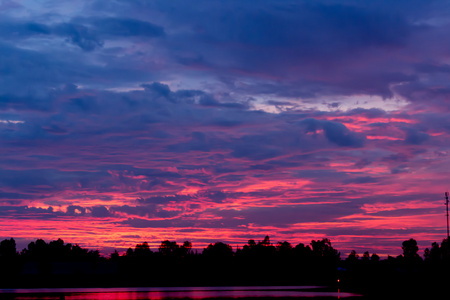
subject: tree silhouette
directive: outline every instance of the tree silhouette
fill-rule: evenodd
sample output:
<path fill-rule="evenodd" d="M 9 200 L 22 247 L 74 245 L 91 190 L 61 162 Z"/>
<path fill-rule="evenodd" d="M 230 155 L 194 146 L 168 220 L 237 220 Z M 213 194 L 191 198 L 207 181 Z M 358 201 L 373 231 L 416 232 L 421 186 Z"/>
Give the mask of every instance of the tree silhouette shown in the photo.
<path fill-rule="evenodd" d="M 373 253 L 371 257 L 371 261 L 374 262 L 379 262 L 380 258 L 376 253 Z"/>
<path fill-rule="evenodd" d="M 427 262 L 438 263 L 442 259 L 441 254 L 441 250 L 439 244 L 435 242 L 433 242 L 432 245 L 431 250 L 427 248 L 424 251 L 424 255 L 425 259 Z"/>
<path fill-rule="evenodd" d="M 158 252 L 163 255 L 166 256 L 172 255 L 173 256 L 177 254 L 180 247 L 179 246 L 176 242 L 172 242 L 168 240 L 164 240 L 166 241 L 162 241 L 158 249 Z"/>
<path fill-rule="evenodd" d="M 113 261 L 118 261 L 120 257 L 120 256 L 117 250 L 115 249 L 113 253 L 110 254 L 110 259 Z"/>
<path fill-rule="evenodd" d="M 229 245 L 221 242 L 217 242 L 213 244 L 209 244 L 203 251 L 203 255 L 208 256 L 206 257 L 221 258 L 231 258 L 233 255 L 232 247 Z"/>
<path fill-rule="evenodd" d="M 183 256 L 190 255 L 192 250 L 192 243 L 189 241 L 184 241 L 182 246 L 180 247 L 181 253 Z"/>
<path fill-rule="evenodd" d="M 283 254 L 288 255 L 290 254 L 293 248 L 291 244 L 289 242 L 285 241 L 283 242 L 278 242 L 276 248 L 277 252 L 283 255 Z"/>
<path fill-rule="evenodd" d="M 17 255 L 16 244 L 14 239 L 12 237 L 10 240 L 6 239 L 0 242 L 0 258 L 4 258 L 5 259 L 14 257 Z"/>
<path fill-rule="evenodd" d="M 441 257 L 444 262 L 449 263 L 450 261 L 450 242 L 448 238 L 444 238 L 441 244 L 440 253 Z"/>
<path fill-rule="evenodd" d="M 365 251 L 363 254 L 362 258 L 361 259 L 361 260 L 366 262 L 370 260 L 370 255 L 369 251 Z"/>
<path fill-rule="evenodd" d="M 52 258 L 54 260 L 70 260 L 72 259 L 71 255 L 72 251 L 72 245 L 69 243 L 67 244 L 66 245 L 62 239 L 57 239 L 59 240 L 49 242 L 48 247 L 49 254 Z"/>
<path fill-rule="evenodd" d="M 309 245 L 306 246 L 302 243 L 300 243 L 295 246 L 294 251 L 297 257 L 301 257 L 306 258 L 311 256 L 312 252 L 312 251 Z"/>
<path fill-rule="evenodd" d="M 411 238 L 412 239 L 407 240 L 402 243 L 403 257 L 407 260 L 412 261 L 410 260 L 415 260 L 419 258 L 420 258 L 418 254 L 417 253 L 419 249 L 417 245 L 417 241 Z"/>
<path fill-rule="evenodd" d="M 255 241 L 252 239 L 250 239 L 246 245 L 244 245 L 242 250 L 241 251 L 237 251 L 237 253 L 242 254 L 240 255 L 248 256 L 254 253 L 254 250 L 257 245 Z"/>
<path fill-rule="evenodd" d="M 129 258 L 134 256 L 134 252 L 132 248 L 130 247 L 129 247 L 124 255 L 127 257 L 129 257 Z"/>
<path fill-rule="evenodd" d="M 134 251 L 134 256 L 139 257 L 147 257 L 151 255 L 152 253 L 149 246 L 147 242 L 146 241 L 144 242 L 136 245 Z"/>
<path fill-rule="evenodd" d="M 358 261 L 359 257 L 359 256 L 356 252 L 355 250 L 352 250 L 348 256 L 346 260 L 347 262 L 354 263 Z"/>
<path fill-rule="evenodd" d="M 258 243 L 258 245 L 265 246 L 272 246 L 271 241 L 270 243 L 270 238 L 267 234 L 264 239 Z"/>
<path fill-rule="evenodd" d="M 323 238 L 325 239 L 314 241 L 316 240 L 312 240 L 311 243 L 312 250 L 312 254 L 317 257 L 324 257 L 336 259 L 339 259 L 340 255 L 340 253 L 331 246 L 331 241 L 327 238 Z"/>
<path fill-rule="evenodd" d="M 0 287 L 20 286 L 65 285 L 81 286 L 136 285 L 204 285 L 296 285 L 300 284 L 329 285 L 336 283 L 336 278 L 343 278 L 342 282 L 355 286 L 384 285 L 392 283 L 389 287 L 415 285 L 422 280 L 424 286 L 439 282 L 444 285 L 448 280 L 448 268 L 450 264 L 449 241 L 445 238 L 440 245 L 434 242 L 431 248 L 425 251 L 425 264 L 419 259 L 417 242 L 412 238 L 402 243 L 403 254 L 396 259 L 392 257 L 382 261 L 377 254 L 366 251 L 360 258 L 354 249 L 345 260 L 341 260 L 339 252 L 333 248 L 329 239 L 312 240 L 309 246 L 301 243 L 294 246 L 286 240 L 273 245 L 268 235 L 262 241 L 256 242 L 251 238 L 245 246 L 234 253 L 231 246 L 222 242 L 210 243 L 200 254 L 192 252 L 192 245 L 188 240 L 179 245 L 174 241 L 163 240 L 156 253 L 151 252 L 148 242 L 143 242 L 129 249 L 121 257 L 116 249 L 108 258 L 100 256 L 99 251 L 85 249 L 76 244 L 66 244 L 61 238 L 47 243 L 41 239 L 30 242 L 26 248 L 17 254 L 14 238 L 0 241 Z M 62 269 L 66 275 L 59 274 Z"/>
<path fill-rule="evenodd" d="M 257 245 L 252 248 L 253 249 L 251 253 L 256 257 L 262 258 L 261 257 L 269 258 L 274 256 L 276 252 L 276 248 L 274 247 L 270 241 L 270 238 L 267 234 L 263 240 L 258 242 Z"/>

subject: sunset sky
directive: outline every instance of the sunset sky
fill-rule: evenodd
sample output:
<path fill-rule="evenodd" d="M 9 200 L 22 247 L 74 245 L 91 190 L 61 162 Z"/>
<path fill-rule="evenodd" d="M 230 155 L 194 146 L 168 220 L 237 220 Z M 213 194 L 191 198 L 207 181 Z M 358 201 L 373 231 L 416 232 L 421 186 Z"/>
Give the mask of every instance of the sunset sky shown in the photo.
<path fill-rule="evenodd" d="M 449 189 L 450 147 L 450 1 L 362 1 L 358 0 L 278 1 L 131 1 L 127 0 L 71 1 L 0 0 L 0 239 L 15 237 L 19 251 L 37 237 L 49 241 L 58 238 L 109 254 L 114 249 L 121 251 L 147 240 L 154 251 L 162 240 L 191 241 L 197 250 L 216 240 L 242 246 L 249 239 L 261 240 L 268 234 L 273 242 L 309 243 L 313 239 L 329 238 L 344 258 L 351 250 L 375 252 L 381 256 L 401 254 L 401 242 L 412 237 L 418 241 L 420 256 L 425 248 L 446 237 L 445 192 Z"/>

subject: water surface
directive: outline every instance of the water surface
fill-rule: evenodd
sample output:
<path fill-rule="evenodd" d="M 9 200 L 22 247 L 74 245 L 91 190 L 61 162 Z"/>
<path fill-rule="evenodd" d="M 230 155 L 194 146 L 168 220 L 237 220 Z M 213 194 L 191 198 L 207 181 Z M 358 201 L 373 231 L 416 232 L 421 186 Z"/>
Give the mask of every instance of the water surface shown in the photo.
<path fill-rule="evenodd" d="M 355 297 L 359 295 L 348 293 L 343 293 L 336 290 L 328 290 L 323 287 L 313 286 L 240 286 L 235 286 L 231 287 L 137 287 L 115 288 L 74 288 L 36 289 L 0 289 L 0 299 L 7 299 L 21 300 L 44 299 L 85 300 L 105 300 L 110 299 L 123 300 L 154 299 L 154 300 L 187 298 L 192 299 L 233 298 L 261 298 L 265 297 L 284 298 L 308 298 L 312 297 L 343 298 Z"/>

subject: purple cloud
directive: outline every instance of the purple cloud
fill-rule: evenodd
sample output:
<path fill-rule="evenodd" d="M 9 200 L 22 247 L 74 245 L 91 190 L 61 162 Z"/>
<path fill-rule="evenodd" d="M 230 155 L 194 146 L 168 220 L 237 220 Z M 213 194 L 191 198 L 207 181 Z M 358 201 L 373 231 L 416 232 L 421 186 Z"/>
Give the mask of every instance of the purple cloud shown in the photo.
<path fill-rule="evenodd" d="M 98 1 L 82 3 L 82 10 L 73 10 L 64 3 L 27 6 L 0 5 L 0 140 L 0 202 L 3 206 L 0 213 L 5 221 L 37 222 L 31 234 L 19 226 L 3 233 L 23 240 L 49 236 L 48 228 L 55 228 L 53 235 L 70 234 L 87 237 L 89 232 L 116 232 L 124 236 L 163 240 L 188 237 L 204 243 L 220 239 L 238 244 L 249 238 L 267 234 L 276 235 L 282 240 L 329 236 L 343 247 L 351 247 L 352 240 L 374 246 L 365 236 L 373 234 L 386 253 L 392 251 L 392 240 L 414 232 L 421 243 L 439 240 L 441 234 L 438 204 L 446 187 L 449 146 L 449 83 L 447 6 L 440 1 L 418 3 L 378 1 L 364 7 L 357 1 L 266 1 L 258 4 L 235 1 L 223 2 L 200 1 L 195 5 L 181 1 Z M 110 237 L 97 246 L 114 247 Z"/>

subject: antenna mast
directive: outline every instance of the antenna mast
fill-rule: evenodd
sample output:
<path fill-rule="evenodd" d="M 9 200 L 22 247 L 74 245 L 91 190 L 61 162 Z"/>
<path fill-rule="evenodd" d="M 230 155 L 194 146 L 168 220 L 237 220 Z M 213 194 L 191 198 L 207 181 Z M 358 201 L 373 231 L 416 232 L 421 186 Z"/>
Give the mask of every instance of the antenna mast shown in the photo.
<path fill-rule="evenodd" d="M 445 202 L 446 206 L 446 210 L 447 224 L 447 238 L 448 242 L 450 240 L 449 227 L 449 213 L 448 209 L 449 201 L 449 192 L 445 192 L 446 204 Z"/>

